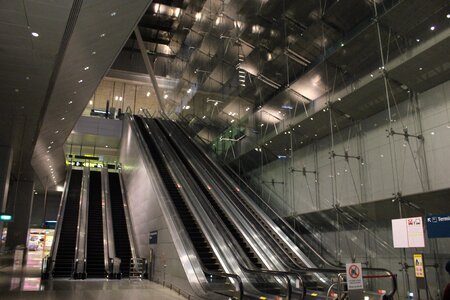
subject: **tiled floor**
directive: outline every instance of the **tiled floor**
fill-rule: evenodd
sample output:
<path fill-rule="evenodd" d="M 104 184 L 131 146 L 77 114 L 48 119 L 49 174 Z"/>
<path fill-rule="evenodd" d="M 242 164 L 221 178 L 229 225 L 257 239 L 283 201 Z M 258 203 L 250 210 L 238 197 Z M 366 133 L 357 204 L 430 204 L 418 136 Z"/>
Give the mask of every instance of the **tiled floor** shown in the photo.
<path fill-rule="evenodd" d="M 109 281 L 105 280 L 57 280 L 41 281 L 40 276 L 40 267 L 42 254 L 37 252 L 29 252 L 26 264 L 22 267 L 13 267 L 13 262 L 12 255 L 0 255 L 0 300 L 36 300 L 41 299 L 52 300 L 56 299 L 67 300 L 77 299 L 78 300 L 123 300 L 138 300 L 143 299 L 154 300 L 185 299 L 173 291 L 152 282 L 145 280 L 141 281 L 119 280 L 113 280 Z"/>

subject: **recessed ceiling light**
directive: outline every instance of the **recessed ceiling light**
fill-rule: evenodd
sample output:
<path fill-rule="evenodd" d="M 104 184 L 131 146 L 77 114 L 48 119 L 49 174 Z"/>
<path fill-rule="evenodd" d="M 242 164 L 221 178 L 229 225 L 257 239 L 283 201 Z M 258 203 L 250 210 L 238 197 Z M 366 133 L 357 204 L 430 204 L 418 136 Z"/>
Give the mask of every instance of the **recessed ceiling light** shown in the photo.
<path fill-rule="evenodd" d="M 420 39 L 418 38 L 417 37 L 416 42 L 420 42 Z"/>
<path fill-rule="evenodd" d="M 422 71 L 424 69 L 421 67 L 420 66 L 419 71 Z"/>
<path fill-rule="evenodd" d="M 37 32 L 33 32 L 31 33 L 33 37 L 39 37 L 39 34 Z"/>
<path fill-rule="evenodd" d="M 168 97 L 168 95 L 166 93 L 164 96 L 164 99 L 167 99 Z"/>
<path fill-rule="evenodd" d="M 310 117 L 310 120 L 314 120 L 313 117 Z"/>
<path fill-rule="evenodd" d="M 68 103 L 69 105 L 73 103 L 73 101 L 68 101 Z"/>
<path fill-rule="evenodd" d="M 146 94 L 146 95 L 148 98 L 151 94 L 149 90 Z"/>
<path fill-rule="evenodd" d="M 61 121 L 65 120 L 64 116 L 63 118 L 62 116 Z"/>
<path fill-rule="evenodd" d="M 78 82 L 78 83 L 82 83 L 83 81 L 81 78 Z"/>
<path fill-rule="evenodd" d="M 104 146 L 107 148 L 109 148 L 109 146 L 107 145 Z"/>
<path fill-rule="evenodd" d="M 25 79 L 27 80 L 30 80 L 30 77 L 28 76 L 27 75 Z"/>
<path fill-rule="evenodd" d="M 54 142 L 55 141 L 51 141 L 50 144 L 53 144 Z"/>
<path fill-rule="evenodd" d="M 51 146 L 48 146 L 48 149 L 51 149 Z"/>
<path fill-rule="evenodd" d="M 250 109 L 250 107 L 248 107 L 244 110 L 247 111 L 251 110 Z"/>
<path fill-rule="evenodd" d="M 88 66 L 84 67 L 85 72 L 87 70 L 89 70 L 89 68 L 91 67 Z"/>
<path fill-rule="evenodd" d="M 187 92 L 189 95 L 192 91 L 190 87 L 187 91 Z"/>
<path fill-rule="evenodd" d="M 432 31 L 433 31 L 437 28 L 435 26 L 431 26 L 430 29 Z"/>
<path fill-rule="evenodd" d="M 102 38 L 106 36 L 106 35 L 107 34 L 103 33 L 98 36 L 101 38 Z"/>
<path fill-rule="evenodd" d="M 94 55 L 96 54 L 96 51 L 92 51 L 91 54 Z"/>
<path fill-rule="evenodd" d="M 109 15 L 112 17 L 116 16 L 117 13 L 115 12 L 113 12 Z"/>
<path fill-rule="evenodd" d="M 58 134 L 60 132 L 57 130 L 56 129 L 55 134 Z"/>
<path fill-rule="evenodd" d="M 91 99 L 89 102 L 89 105 L 93 105 L 93 101 Z"/>
<path fill-rule="evenodd" d="M 17 94 L 20 90 L 17 88 L 13 90 L 16 92 Z"/>
<path fill-rule="evenodd" d="M 448 19 L 450 19 L 450 14 L 447 14 L 446 17 Z"/>
<path fill-rule="evenodd" d="M 205 114 L 202 118 L 203 119 L 207 118 L 206 117 Z"/>
<path fill-rule="evenodd" d="M 435 135 L 435 132 L 433 131 L 429 133 L 432 135 Z"/>

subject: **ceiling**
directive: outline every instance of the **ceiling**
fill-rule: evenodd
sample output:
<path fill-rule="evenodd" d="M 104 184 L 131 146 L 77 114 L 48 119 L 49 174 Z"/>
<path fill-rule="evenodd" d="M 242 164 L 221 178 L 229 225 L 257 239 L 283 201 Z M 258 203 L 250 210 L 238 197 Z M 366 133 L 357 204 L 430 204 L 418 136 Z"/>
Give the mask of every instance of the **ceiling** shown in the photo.
<path fill-rule="evenodd" d="M 329 134 L 328 114 L 321 111 L 329 105 L 333 111 L 336 127 L 342 128 L 385 109 L 385 98 L 381 67 L 380 43 L 393 96 L 399 101 L 409 98 L 406 90 L 421 92 L 450 78 L 450 58 L 447 54 L 450 44 L 449 2 L 444 0 L 379 0 L 374 3 L 370 0 L 325 1 L 229 0 L 187 1 L 156 0 L 152 3 L 139 23 L 139 28 L 145 43 L 146 50 L 158 77 L 178 80 L 163 107 L 172 117 L 181 116 L 203 137 L 211 141 L 225 135 L 231 127 L 242 127 L 246 137 L 239 141 L 241 154 L 246 152 L 249 160 L 261 146 L 267 153 L 268 161 L 284 150 L 286 143 L 283 133 L 300 124 L 304 130 L 300 137 L 305 145 L 312 139 Z M 146 73 L 138 45 L 132 34 L 111 68 L 115 71 L 125 71 L 135 73 Z M 305 123 L 306 117 L 315 115 L 312 121 Z M 279 124 L 280 131 L 270 124 Z M 424 67 L 423 73 L 417 70 Z M 374 21 L 378 17 L 379 25 Z"/>
<path fill-rule="evenodd" d="M 13 159 L 12 178 L 16 180 L 34 181 L 36 173 L 41 181 L 54 186 L 65 179 L 65 165 L 63 145 L 98 84 L 105 74 L 151 1 L 139 0 L 128 3 L 117 0 L 103 1 L 61 0 L 55 1 L 25 0 L 23 1 L 2 1 L 0 9 L 0 127 L 0 145 L 13 148 Z"/>

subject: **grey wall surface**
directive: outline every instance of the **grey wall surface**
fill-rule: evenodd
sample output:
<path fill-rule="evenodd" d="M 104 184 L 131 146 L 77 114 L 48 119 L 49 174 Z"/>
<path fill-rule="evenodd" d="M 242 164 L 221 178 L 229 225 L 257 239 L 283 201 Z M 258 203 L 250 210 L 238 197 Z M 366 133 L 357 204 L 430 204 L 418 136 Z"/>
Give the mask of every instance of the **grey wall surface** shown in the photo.
<path fill-rule="evenodd" d="M 444 196 L 438 204 L 434 199 L 427 200 L 426 192 L 446 189 L 450 188 L 450 80 L 416 96 L 418 106 L 412 101 L 406 101 L 392 107 L 392 129 L 401 133 L 406 127 L 409 134 L 425 136 L 423 142 L 411 136 L 407 142 L 403 136 L 397 135 L 390 140 L 386 131 L 389 127 L 387 111 L 383 111 L 364 120 L 352 127 L 340 130 L 333 136 L 334 148 L 330 136 L 317 140 L 315 144 L 303 147 L 296 151 L 287 159 L 280 159 L 250 172 L 253 182 L 271 191 L 269 201 L 286 215 L 301 215 L 341 206 L 356 206 L 363 203 L 373 203 L 378 211 L 389 210 L 390 215 L 400 218 L 398 207 L 392 211 L 392 207 L 385 202 L 375 203 L 375 201 L 385 199 L 395 199 L 394 194 L 401 193 L 402 196 L 413 195 L 416 199 L 422 197 L 421 202 L 424 207 L 410 208 L 407 216 L 421 216 L 427 211 L 450 213 L 448 199 Z M 345 263 L 353 260 L 365 262 L 369 261 L 372 266 L 388 268 L 398 274 L 400 296 L 404 297 L 408 291 L 416 292 L 416 284 L 412 267 L 402 272 L 400 263 L 404 262 L 412 266 L 412 253 L 424 253 L 428 265 L 438 264 L 437 268 L 427 267 L 428 282 L 433 298 L 439 298 L 439 290 L 444 288 L 449 279 L 444 270 L 445 263 L 450 259 L 450 239 L 426 239 L 426 248 L 402 250 L 393 248 L 392 235 L 390 220 L 381 220 L 376 218 L 368 225 L 368 230 L 348 230 L 344 228 L 322 232 L 317 228 L 320 243 L 340 261 Z M 352 158 L 347 161 L 342 157 L 335 157 L 334 167 L 329 153 L 333 150 L 342 156 L 347 150 L 349 155 L 362 156 L 360 160 Z M 291 169 L 300 170 L 304 167 L 309 171 L 318 171 L 318 180 L 311 174 L 304 175 L 300 172 L 292 172 Z M 340 220 L 329 220 L 335 227 Z M 285 184 L 270 184 L 272 180 Z M 294 132 L 292 140 L 296 140 Z"/>
<path fill-rule="evenodd" d="M 122 165 L 122 174 L 129 204 L 129 208 L 138 254 L 141 257 L 150 258 L 150 247 L 153 252 L 153 280 L 161 282 L 171 283 L 193 295 L 193 292 L 188 282 L 170 233 L 158 202 L 158 196 L 150 179 L 150 176 L 159 176 L 159 174 L 151 173 L 146 169 L 144 160 L 136 137 L 128 125 L 126 120 L 124 124 L 120 155 L 120 161 Z M 149 245 L 149 233 L 153 231 L 158 231 L 158 241 L 156 245 Z"/>
<path fill-rule="evenodd" d="M 288 205 L 293 213 L 303 213 L 330 208 L 337 204 L 343 206 L 385 199 L 398 192 L 407 195 L 450 187 L 450 159 L 448 159 L 450 151 L 450 81 L 418 95 L 420 114 L 413 113 L 413 104 L 408 101 L 403 102 L 393 108 L 393 129 L 397 132 L 403 132 L 403 128 L 407 127 L 409 134 L 424 134 L 424 143 L 411 137 L 407 143 L 403 136 L 395 136 L 393 144 L 389 142 L 386 130 L 389 126 L 386 110 L 377 114 L 350 128 L 341 130 L 334 135 L 334 152 L 343 155 L 347 149 L 349 155 L 361 156 L 361 160 L 351 159 L 347 162 L 344 157 L 336 157 L 335 172 L 333 172 L 330 158 L 331 144 L 330 136 L 316 141 L 316 149 L 311 144 L 294 152 L 292 159 L 280 159 L 253 171 L 250 175 L 258 181 L 269 182 L 273 179 L 283 183 L 272 187 L 284 200 L 284 205 Z M 291 168 L 301 170 L 304 166 L 308 170 L 319 172 L 317 184 L 313 175 L 304 176 L 298 172 L 291 172 Z M 318 166 L 317 171 L 313 161 L 317 155 Z M 332 184 L 335 178 L 334 193 Z M 319 185 L 318 194 L 315 185 Z"/>

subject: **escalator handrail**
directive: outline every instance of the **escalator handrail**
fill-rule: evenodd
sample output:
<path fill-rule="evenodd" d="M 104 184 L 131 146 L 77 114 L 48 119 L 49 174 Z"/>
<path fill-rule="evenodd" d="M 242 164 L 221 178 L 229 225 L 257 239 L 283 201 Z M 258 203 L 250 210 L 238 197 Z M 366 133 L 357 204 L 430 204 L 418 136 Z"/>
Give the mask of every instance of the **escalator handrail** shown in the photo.
<path fill-rule="evenodd" d="M 300 277 L 300 275 L 292 272 L 289 274 L 283 271 L 259 270 L 254 270 L 244 267 L 238 260 L 238 264 L 243 271 L 246 272 L 260 275 L 265 274 L 269 274 L 275 276 L 282 277 L 286 278 L 288 286 L 287 290 L 288 292 L 288 299 L 291 299 L 292 287 L 290 281 L 289 276 L 293 274 L 300 279 L 298 280 L 303 283 L 303 279 L 298 277 Z M 206 199 L 203 199 L 206 203 L 199 202 L 211 218 L 212 213 L 216 219 L 214 223 L 220 225 L 225 232 L 229 239 L 225 239 L 227 245 L 230 241 L 230 234 L 226 226 L 224 225 L 222 220 L 217 216 L 217 212 Z M 156 122 L 152 126 L 157 132 L 152 131 L 152 135 L 156 136 L 160 139 L 164 139 L 165 136 L 163 130 L 159 128 Z M 180 164 L 185 165 L 182 161 L 178 156 L 174 148 L 166 152 L 171 156 L 171 160 L 176 161 L 178 160 Z M 183 173 L 185 177 L 191 178 L 189 170 L 184 166 L 186 174 Z M 169 142 L 163 146 L 172 148 Z M 150 129 L 150 125 L 147 123 L 148 129 Z M 237 246 L 233 244 L 231 249 Z M 207 208 L 204 207 L 206 204 Z M 205 272 L 210 272 L 209 270 Z M 146 121 L 143 122 L 146 123 Z"/>
<path fill-rule="evenodd" d="M 307 241 L 300 235 L 280 216 L 243 180 L 235 171 L 228 167 L 226 168 L 245 186 L 263 203 L 264 203 L 273 214 L 299 239 L 323 262 L 328 265 L 337 269 L 308 268 L 306 270 L 313 272 L 324 273 L 333 273 L 337 274 L 344 270 L 342 266 L 331 263 L 307 243 Z M 396 276 L 390 270 L 382 268 L 365 268 L 362 270 L 370 271 L 386 273 L 391 279 L 392 289 L 389 293 L 385 294 L 388 296 L 393 296 L 397 290 L 397 285 Z M 221 171 L 216 164 L 196 143 L 192 143 L 203 155 L 212 165 L 216 166 L 219 171 Z M 182 127 L 178 126 L 184 133 L 189 139 L 190 137 Z M 304 272 L 304 269 L 296 269 L 295 272 Z M 226 178 L 226 172 L 221 172 Z M 173 123 L 177 124 L 176 122 Z"/>
<path fill-rule="evenodd" d="M 202 273 L 205 274 L 209 274 L 227 278 L 227 277 L 236 279 L 239 283 L 239 299 L 243 299 L 244 291 L 244 289 L 241 278 L 236 274 L 230 273 L 218 272 L 211 270 L 206 269 L 201 260 L 197 258 L 198 263 Z M 143 150 L 145 152 L 145 156 L 150 156 L 150 152 L 149 154 L 148 149 L 145 145 L 144 147 L 145 141 L 145 140 L 140 131 L 139 126 L 134 122 L 136 122 L 132 116 L 128 114 L 126 116 L 127 118 L 135 129 L 135 133 L 142 144 Z M 192 244 L 189 248 L 189 249 L 195 252 L 195 249 Z M 186 247 L 182 241 L 182 239 L 180 240 L 183 245 L 183 247 Z"/>
<path fill-rule="evenodd" d="M 292 287 L 290 281 L 289 276 L 294 276 L 298 279 L 301 285 L 303 290 L 302 295 L 302 299 L 304 298 L 306 293 L 306 289 L 304 283 L 304 281 L 300 274 L 296 272 L 282 271 L 271 270 L 251 269 L 244 266 L 239 262 L 239 265 L 242 270 L 247 273 L 255 274 L 259 275 L 264 274 L 269 274 L 275 276 L 282 277 L 286 278 L 288 285 L 288 299 L 290 299 L 292 292 Z M 228 236 L 227 243 L 231 243 L 233 247 L 241 247 L 236 245 L 235 239 L 229 230 L 227 226 L 223 223 L 222 219 L 218 216 L 216 211 L 211 204 L 210 210 L 212 210 L 215 215 L 216 221 L 214 222 L 222 227 L 224 233 Z M 180 151 L 181 151 L 180 145 L 175 143 Z M 164 134 L 163 131 L 165 130 L 161 130 L 161 133 Z M 214 198 L 213 201 L 217 201 Z M 172 139 L 173 143 L 175 141 Z M 191 166 L 193 168 L 192 163 Z"/>
<path fill-rule="evenodd" d="M 50 265 L 47 272 L 52 273 L 54 268 L 55 263 L 58 249 L 62 227 L 64 219 L 64 216 L 67 200 L 72 172 L 72 166 L 68 164 L 67 169 L 66 179 L 62 196 L 58 212 L 57 222 L 57 226 L 55 234 L 55 239 L 51 249 L 50 256 L 51 258 Z"/>

